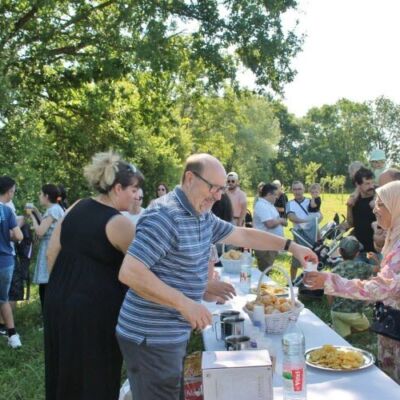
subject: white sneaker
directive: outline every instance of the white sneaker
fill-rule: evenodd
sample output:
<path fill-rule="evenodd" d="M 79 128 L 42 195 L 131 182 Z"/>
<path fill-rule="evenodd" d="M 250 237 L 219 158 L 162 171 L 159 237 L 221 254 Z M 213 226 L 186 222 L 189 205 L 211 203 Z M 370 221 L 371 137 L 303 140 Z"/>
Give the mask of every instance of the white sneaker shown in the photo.
<path fill-rule="evenodd" d="M 8 338 L 8 345 L 13 348 L 18 348 L 22 346 L 21 339 L 20 341 L 20 336 L 17 334 L 15 334 Z"/>

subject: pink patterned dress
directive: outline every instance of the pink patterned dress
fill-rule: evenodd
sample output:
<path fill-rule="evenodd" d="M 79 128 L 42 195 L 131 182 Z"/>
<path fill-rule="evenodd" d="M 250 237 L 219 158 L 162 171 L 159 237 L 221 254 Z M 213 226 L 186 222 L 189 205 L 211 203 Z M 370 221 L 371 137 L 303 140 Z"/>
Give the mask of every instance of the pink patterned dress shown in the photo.
<path fill-rule="evenodd" d="M 400 310 L 400 241 L 398 241 L 394 247 L 383 260 L 381 270 L 376 277 L 363 281 L 357 279 L 349 280 L 334 274 L 329 274 L 325 283 L 324 294 L 372 302 L 381 301 L 386 305 Z M 398 383 L 400 384 L 400 342 L 378 334 L 378 360 L 382 369 Z"/>

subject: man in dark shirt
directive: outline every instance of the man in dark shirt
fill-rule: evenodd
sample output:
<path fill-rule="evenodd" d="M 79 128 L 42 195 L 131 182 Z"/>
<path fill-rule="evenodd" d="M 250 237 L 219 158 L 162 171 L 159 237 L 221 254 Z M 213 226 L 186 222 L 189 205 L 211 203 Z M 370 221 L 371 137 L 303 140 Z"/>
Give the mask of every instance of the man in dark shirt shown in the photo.
<path fill-rule="evenodd" d="M 275 207 L 278 211 L 281 218 L 286 218 L 286 206 L 288 202 L 288 198 L 286 194 L 284 192 L 283 187 L 280 181 L 279 180 L 275 180 L 271 183 L 277 187 L 277 198 L 274 205 Z"/>
<path fill-rule="evenodd" d="M 356 186 L 356 192 L 358 195 L 354 203 L 348 203 L 347 219 L 348 219 L 349 228 L 354 228 L 353 234 L 363 246 L 363 251 L 359 257 L 364 258 L 367 252 L 375 252 L 373 240 L 373 231 L 372 224 L 376 219 L 373 212 L 375 191 L 374 186 L 374 175 L 372 171 L 366 168 L 362 167 L 355 174 L 354 179 Z"/>

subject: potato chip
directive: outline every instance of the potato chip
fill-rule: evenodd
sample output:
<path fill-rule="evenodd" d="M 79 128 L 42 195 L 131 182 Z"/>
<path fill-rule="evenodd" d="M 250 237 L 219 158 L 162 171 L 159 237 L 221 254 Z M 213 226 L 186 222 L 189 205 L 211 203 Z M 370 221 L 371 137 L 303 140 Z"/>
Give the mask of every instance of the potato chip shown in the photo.
<path fill-rule="evenodd" d="M 312 351 L 309 355 L 309 361 L 314 364 L 334 369 L 354 369 L 358 368 L 362 366 L 364 362 L 363 356 L 359 352 L 348 349 L 338 349 L 333 346 L 328 344 L 323 346 L 319 349 Z"/>
<path fill-rule="evenodd" d="M 223 254 L 223 258 L 230 260 L 240 260 L 242 255 L 242 253 L 241 252 L 237 250 L 232 249 Z"/>

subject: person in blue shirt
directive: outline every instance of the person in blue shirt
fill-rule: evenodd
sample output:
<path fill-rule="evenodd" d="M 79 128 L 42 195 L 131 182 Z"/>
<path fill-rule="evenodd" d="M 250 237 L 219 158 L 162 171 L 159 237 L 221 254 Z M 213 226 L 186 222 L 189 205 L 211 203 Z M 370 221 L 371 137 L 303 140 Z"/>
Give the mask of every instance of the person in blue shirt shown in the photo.
<path fill-rule="evenodd" d="M 0 179 L 0 312 L 7 329 L 8 341 L 8 345 L 13 348 L 21 347 L 21 343 L 20 338 L 15 329 L 13 314 L 11 306 L 9 302 L 8 296 L 13 274 L 14 266 L 14 253 L 10 241 L 21 241 L 23 237 L 22 233 L 17 223 L 16 218 L 12 210 L 5 204 L 11 201 L 14 196 L 15 190 L 15 181 L 11 178 L 3 175 Z"/>

